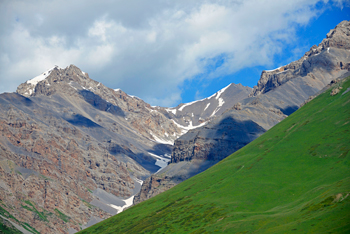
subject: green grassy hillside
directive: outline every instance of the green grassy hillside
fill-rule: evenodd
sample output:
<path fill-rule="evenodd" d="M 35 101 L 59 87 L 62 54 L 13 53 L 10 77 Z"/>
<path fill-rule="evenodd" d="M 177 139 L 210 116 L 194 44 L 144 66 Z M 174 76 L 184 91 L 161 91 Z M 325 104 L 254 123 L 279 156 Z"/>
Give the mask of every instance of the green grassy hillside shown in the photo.
<path fill-rule="evenodd" d="M 350 85 L 349 79 L 343 83 L 337 84 L 343 87 L 337 95 L 331 96 L 329 90 L 319 96 L 251 143 L 202 173 L 161 194 L 131 208 L 124 212 L 80 232 L 81 233 L 216 233 L 350 233 L 350 91 L 346 92 Z"/>

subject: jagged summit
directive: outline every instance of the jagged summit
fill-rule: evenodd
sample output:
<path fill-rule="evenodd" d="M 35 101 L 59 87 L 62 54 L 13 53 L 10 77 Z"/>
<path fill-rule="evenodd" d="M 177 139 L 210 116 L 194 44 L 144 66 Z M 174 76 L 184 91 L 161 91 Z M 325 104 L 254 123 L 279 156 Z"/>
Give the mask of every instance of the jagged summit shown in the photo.
<path fill-rule="evenodd" d="M 256 96 L 270 91 L 292 79 L 299 77 L 309 76 L 313 78 L 315 77 L 325 84 L 328 82 L 328 78 L 333 74 L 329 74 L 331 70 L 340 70 L 347 71 L 350 67 L 349 59 L 343 50 L 350 50 L 350 42 L 349 38 L 350 34 L 350 21 L 343 21 L 330 31 L 318 46 L 315 45 L 311 47 L 309 51 L 304 54 L 300 59 L 289 64 L 272 70 L 267 70 L 263 71 L 257 85 L 250 94 L 250 97 Z"/>
<path fill-rule="evenodd" d="M 223 88 L 209 97 L 199 100 L 188 103 L 181 104 L 176 107 L 170 108 L 165 108 L 165 110 L 170 117 L 178 124 L 184 127 L 185 130 L 190 130 L 202 126 L 209 121 L 214 118 L 220 115 L 235 104 L 247 97 L 252 90 L 252 88 L 238 84 L 231 83 L 227 86 Z"/>
<path fill-rule="evenodd" d="M 144 121 L 149 121 L 144 117 L 140 122 L 139 117 L 133 119 L 130 114 L 126 116 L 127 121 L 132 121 L 133 125 L 141 134 L 161 143 L 173 144 L 174 140 L 189 130 L 205 125 L 213 118 L 220 115 L 236 103 L 248 96 L 252 89 L 238 84 L 230 84 L 207 98 L 188 103 L 181 104 L 174 108 L 166 108 L 155 106 L 151 106 L 138 97 L 127 94 L 120 89 L 111 89 L 92 79 L 84 72 L 74 65 L 71 65 L 63 69 L 56 66 L 36 77 L 26 82 L 19 85 L 16 92 L 26 97 L 59 95 L 57 94 L 78 98 L 84 97 L 86 101 L 94 105 L 98 105 L 101 110 L 112 111 L 111 105 L 118 106 L 125 113 L 130 113 L 130 111 L 138 115 L 141 113 L 154 115 L 151 119 L 158 118 L 158 115 L 162 116 L 162 122 L 170 122 L 164 126 L 169 126 L 172 131 L 167 131 L 167 127 L 163 133 L 156 133 L 159 129 L 153 130 L 139 124 Z M 96 100 L 97 96 L 101 99 L 105 100 L 104 102 Z"/>
<path fill-rule="evenodd" d="M 32 79 L 27 81 L 26 83 L 30 84 L 35 86 L 37 83 L 45 79 L 49 76 L 53 69 L 54 70 L 55 68 L 60 69 L 62 69 L 56 65 L 55 66 L 45 72 L 44 72 L 40 75 L 35 77 L 35 78 Z"/>
<path fill-rule="evenodd" d="M 40 75 L 19 85 L 16 92 L 26 97 L 38 95 L 38 94 L 51 95 L 58 91 L 62 92 L 71 90 L 71 88 L 61 85 L 69 83 L 72 88 L 76 89 L 78 88 L 71 84 L 74 82 L 80 85 L 81 88 L 85 88 L 87 81 L 91 82 L 92 81 L 89 77 L 88 74 L 82 71 L 76 66 L 72 64 L 63 69 L 56 65 L 52 68 L 44 72 Z M 62 83 L 59 85 L 57 84 Z M 62 89 L 58 88 L 61 87 Z"/>
<path fill-rule="evenodd" d="M 111 114 L 123 117 L 124 124 L 128 125 L 139 134 L 148 139 L 159 143 L 172 145 L 175 139 L 185 132 L 171 120 L 164 115 L 162 109 L 155 108 L 145 102 L 141 99 L 126 93 L 119 89 L 114 90 L 105 86 L 101 83 L 90 78 L 89 75 L 74 65 L 71 65 L 63 69 L 56 66 L 40 75 L 40 76 L 19 85 L 16 92 L 27 97 L 38 97 L 49 96 L 52 98 L 63 98 L 71 102 L 86 102 L 100 110 Z"/>

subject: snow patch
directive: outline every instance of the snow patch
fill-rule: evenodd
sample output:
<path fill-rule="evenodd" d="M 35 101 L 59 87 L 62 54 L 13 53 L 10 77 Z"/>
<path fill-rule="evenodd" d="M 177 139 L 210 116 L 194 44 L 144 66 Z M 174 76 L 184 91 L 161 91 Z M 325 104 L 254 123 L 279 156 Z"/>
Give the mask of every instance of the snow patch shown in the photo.
<path fill-rule="evenodd" d="M 287 65 L 285 65 L 283 66 L 281 66 L 272 70 L 264 70 L 267 72 L 271 72 L 279 69 L 285 66 Z"/>
<path fill-rule="evenodd" d="M 174 144 L 174 141 L 169 139 L 162 139 L 153 134 L 153 133 L 152 131 L 148 132 L 150 133 L 153 138 L 154 138 L 155 142 L 163 144 L 167 144 L 172 145 Z"/>
<path fill-rule="evenodd" d="M 218 107 L 220 107 L 226 102 L 221 98 L 218 99 L 219 102 Z"/>
<path fill-rule="evenodd" d="M 165 110 L 168 112 L 170 112 L 174 114 L 175 116 L 177 111 L 178 110 L 174 109 L 166 108 Z"/>
<path fill-rule="evenodd" d="M 176 125 L 180 128 L 186 131 L 184 132 L 185 131 L 181 131 L 185 133 L 189 130 L 194 129 L 205 125 L 207 122 L 205 122 L 199 125 L 195 126 L 192 125 L 192 121 L 191 120 L 189 124 L 186 128 L 186 126 L 183 126 L 179 124 L 172 119 L 172 120 L 175 124 Z"/>
<path fill-rule="evenodd" d="M 127 199 L 121 201 L 124 201 L 126 204 L 123 206 L 117 206 L 113 204 L 108 204 L 108 205 L 117 210 L 117 214 L 120 213 L 126 208 L 132 205 L 133 203 L 134 196 L 132 196 Z"/>
<path fill-rule="evenodd" d="M 222 89 L 217 92 L 216 99 L 219 99 L 222 94 L 227 88 L 231 86 L 231 84 L 229 84 L 229 85 Z"/>
<path fill-rule="evenodd" d="M 27 81 L 26 83 L 29 84 L 34 85 L 34 86 L 41 81 L 47 78 L 55 68 L 61 69 L 57 66 L 55 66 L 50 69 L 46 71 L 40 75 L 35 77 L 32 79 Z"/>
<path fill-rule="evenodd" d="M 328 46 L 327 51 L 328 54 L 330 49 L 330 48 Z"/>
<path fill-rule="evenodd" d="M 195 103 L 200 102 L 206 100 L 208 100 L 214 97 L 214 95 L 216 99 L 219 99 L 221 95 L 225 92 L 225 90 L 231 86 L 232 84 L 232 83 L 222 89 L 215 93 L 209 97 L 199 100 L 183 104 L 180 108 L 177 109 L 180 111 L 181 111 L 186 107 Z M 204 110 L 206 110 L 210 104 L 209 102 Z M 170 111 L 174 111 L 170 109 L 165 109 L 169 112 Z"/>
<path fill-rule="evenodd" d="M 169 161 L 170 161 L 169 156 L 167 155 L 163 155 L 166 157 L 159 156 L 152 153 L 148 152 L 151 156 L 156 157 L 156 161 L 157 160 L 155 164 L 156 165 L 160 167 L 160 168 L 155 174 L 157 173 L 167 166 Z"/>
<path fill-rule="evenodd" d="M 125 202 L 125 205 L 123 206 L 119 206 L 112 204 L 107 204 L 111 207 L 117 210 L 117 214 L 122 212 L 125 208 L 129 207 L 134 204 L 133 203 L 134 197 L 136 195 L 134 195 L 130 197 L 124 200 L 124 199 L 121 200 Z M 134 178 L 134 181 L 140 184 L 141 186 L 143 183 L 143 181 L 136 178 Z"/>
<path fill-rule="evenodd" d="M 140 99 L 139 97 L 132 95 L 126 94 L 129 96 L 133 98 Z"/>
<path fill-rule="evenodd" d="M 185 104 L 178 109 L 180 111 L 182 111 L 185 107 L 193 104 L 197 102 L 201 101 L 203 100 L 198 100 L 196 101 L 190 102 Z"/>
<path fill-rule="evenodd" d="M 209 107 L 211 103 L 208 103 L 204 109 L 204 111 Z"/>
<path fill-rule="evenodd" d="M 113 90 L 115 91 L 120 91 L 120 89 L 118 88 L 116 89 Z"/>

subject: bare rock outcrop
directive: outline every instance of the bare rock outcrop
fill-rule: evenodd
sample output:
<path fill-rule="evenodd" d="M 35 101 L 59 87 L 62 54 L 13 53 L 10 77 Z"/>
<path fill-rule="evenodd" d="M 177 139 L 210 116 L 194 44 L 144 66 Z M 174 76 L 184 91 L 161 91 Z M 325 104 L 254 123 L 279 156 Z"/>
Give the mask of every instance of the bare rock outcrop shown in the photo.
<path fill-rule="evenodd" d="M 347 56 L 347 52 L 350 48 L 350 43 L 349 39 L 350 35 L 350 21 L 343 21 L 337 25 L 335 29 L 330 30 L 326 37 L 318 46 L 314 45 L 308 52 L 306 52 L 302 58 L 289 64 L 270 71 L 263 71 L 257 85 L 249 96 L 256 96 L 268 92 L 285 83 L 289 80 L 293 79 L 299 76 L 311 76 L 312 78 L 316 78 L 328 84 L 329 79 L 326 75 L 322 74 L 323 72 L 328 73 L 339 70 L 349 70 L 349 59 Z"/>

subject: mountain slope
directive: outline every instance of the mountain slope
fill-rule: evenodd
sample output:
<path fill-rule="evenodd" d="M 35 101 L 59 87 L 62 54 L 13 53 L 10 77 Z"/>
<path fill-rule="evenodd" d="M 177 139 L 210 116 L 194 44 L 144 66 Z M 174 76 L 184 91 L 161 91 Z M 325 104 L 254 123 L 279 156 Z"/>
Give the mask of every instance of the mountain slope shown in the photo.
<path fill-rule="evenodd" d="M 156 141 L 168 140 L 172 141 L 181 134 L 182 129 L 178 128 L 173 122 L 148 104 L 121 91 L 115 91 L 89 78 L 88 74 L 72 65 L 64 69 L 56 67 L 20 85 L 15 93 L 0 94 L 0 200 L 0 214 L 14 225 L 19 225 L 30 232 L 53 233 L 72 233 L 120 212 L 126 207 L 132 205 L 133 196 L 139 191 L 143 180 L 164 166 L 173 146 Z"/>
<path fill-rule="evenodd" d="M 189 129 L 185 116 L 173 117 L 163 107 L 153 107 L 136 97 L 129 95 L 118 89 L 113 90 L 91 79 L 88 74 L 82 71 L 73 64 L 63 69 L 56 66 L 36 77 L 20 85 L 15 93 L 0 93 L 0 198 L 3 202 L 0 206 L 8 221 L 4 221 L 29 232 L 54 233 L 73 233 L 119 212 L 133 204 L 133 199 L 140 189 L 143 180 L 167 165 L 174 140 Z M 248 92 L 241 92 L 247 89 L 240 85 L 230 85 L 229 90 L 238 94 L 219 92 L 215 97 L 219 98 L 248 96 Z M 225 99 L 227 108 L 228 103 L 236 101 Z M 200 112 L 202 107 L 195 107 Z M 191 118 L 199 116 L 191 114 Z M 212 106 L 218 104 L 213 101 Z"/>
<path fill-rule="evenodd" d="M 298 60 L 274 70 L 268 71 L 263 71 L 258 84 L 251 93 L 249 98 L 246 98 L 235 104 L 221 115 L 214 118 L 204 126 L 190 130 L 175 141 L 170 164 L 156 175 L 153 175 L 145 181 L 139 194 L 135 196 L 135 203 L 140 202 L 157 194 L 204 170 L 248 143 L 295 111 L 311 96 L 316 94 L 332 81 L 350 74 L 350 21 L 343 21 L 336 26 L 318 46 L 314 46 Z M 159 183 L 149 183 L 157 180 Z"/>
<path fill-rule="evenodd" d="M 167 108 L 163 109 L 168 113 L 169 118 L 173 119 L 177 123 L 182 126 L 187 130 L 189 130 L 192 128 L 197 127 L 211 119 L 217 116 L 219 116 L 228 109 L 232 107 L 237 103 L 246 98 L 247 98 L 252 91 L 252 88 L 239 84 L 235 84 L 231 83 L 231 84 L 225 87 L 209 97 L 189 103 L 181 104 L 176 107 L 172 108 Z"/>
<path fill-rule="evenodd" d="M 344 82 L 340 82 L 302 107 L 297 111 L 257 139 L 207 170 L 191 178 L 163 193 L 83 231 L 81 233 L 211 233 L 290 233 L 346 233 L 350 231 L 350 179 L 349 175 L 350 159 L 350 82 L 348 77 Z"/>

